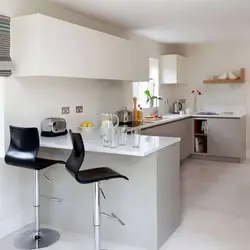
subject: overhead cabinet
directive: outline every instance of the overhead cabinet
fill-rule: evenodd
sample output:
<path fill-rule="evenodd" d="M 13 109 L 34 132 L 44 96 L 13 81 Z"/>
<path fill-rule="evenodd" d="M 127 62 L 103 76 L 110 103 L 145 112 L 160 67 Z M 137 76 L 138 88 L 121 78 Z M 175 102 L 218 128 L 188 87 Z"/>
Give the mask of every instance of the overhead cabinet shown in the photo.
<path fill-rule="evenodd" d="M 45 76 L 68 77 L 79 78 L 102 79 L 124 80 L 133 81 L 141 81 L 148 80 L 149 71 L 148 56 L 138 43 L 84 27 L 40 14 L 27 15 L 29 16 L 17 17 L 12 19 L 11 36 L 11 55 L 16 67 L 14 74 L 16 76 Z"/>
<path fill-rule="evenodd" d="M 160 83 L 163 84 L 182 84 L 186 83 L 186 58 L 179 55 L 174 54 L 172 55 L 162 55 L 160 58 Z"/>

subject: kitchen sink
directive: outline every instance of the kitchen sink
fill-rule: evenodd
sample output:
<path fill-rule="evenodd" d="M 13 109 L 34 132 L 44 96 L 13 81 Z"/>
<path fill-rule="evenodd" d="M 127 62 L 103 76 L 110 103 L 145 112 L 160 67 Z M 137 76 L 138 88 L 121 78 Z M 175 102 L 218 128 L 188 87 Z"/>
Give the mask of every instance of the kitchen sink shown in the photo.
<path fill-rule="evenodd" d="M 196 112 L 195 115 L 210 115 L 212 116 L 217 115 L 221 115 L 219 113 L 213 112 Z"/>

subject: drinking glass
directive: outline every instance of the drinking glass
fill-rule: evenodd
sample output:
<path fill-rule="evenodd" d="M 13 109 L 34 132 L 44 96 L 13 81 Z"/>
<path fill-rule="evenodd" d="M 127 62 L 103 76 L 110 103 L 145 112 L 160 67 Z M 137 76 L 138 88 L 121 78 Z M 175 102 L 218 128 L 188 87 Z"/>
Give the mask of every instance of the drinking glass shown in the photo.
<path fill-rule="evenodd" d="M 118 132 L 116 128 L 112 128 L 114 129 L 110 130 L 109 139 L 109 144 L 110 142 L 109 147 L 112 148 L 117 148 L 118 144 Z"/>
<path fill-rule="evenodd" d="M 100 134 L 103 147 L 109 147 L 110 144 L 109 131 L 108 129 L 104 127 L 104 128 L 101 129 Z"/>
<path fill-rule="evenodd" d="M 132 137 L 132 147 L 137 148 L 141 147 L 140 146 L 141 140 L 141 129 L 137 128 L 135 128 L 135 129 L 131 131 Z"/>
<path fill-rule="evenodd" d="M 125 127 L 119 127 L 119 145 L 124 146 L 127 144 L 127 128 Z"/>

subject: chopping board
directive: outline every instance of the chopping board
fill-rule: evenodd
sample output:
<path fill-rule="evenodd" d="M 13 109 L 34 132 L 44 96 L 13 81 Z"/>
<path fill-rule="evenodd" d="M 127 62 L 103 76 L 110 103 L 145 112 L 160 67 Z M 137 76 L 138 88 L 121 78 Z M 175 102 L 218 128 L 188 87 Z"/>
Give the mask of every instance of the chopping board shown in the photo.
<path fill-rule="evenodd" d="M 159 118 L 158 117 L 154 118 L 147 118 L 143 119 L 143 122 L 146 123 L 153 123 L 154 122 L 163 120 L 163 118 Z"/>

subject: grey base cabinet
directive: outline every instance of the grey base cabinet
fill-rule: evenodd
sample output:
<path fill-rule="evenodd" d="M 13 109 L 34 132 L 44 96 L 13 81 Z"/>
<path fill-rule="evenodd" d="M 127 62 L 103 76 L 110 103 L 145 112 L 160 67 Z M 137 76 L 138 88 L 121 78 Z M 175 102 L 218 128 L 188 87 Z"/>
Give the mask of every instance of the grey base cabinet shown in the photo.
<path fill-rule="evenodd" d="M 244 159 L 246 156 L 246 118 L 244 117 L 240 119 L 226 119 L 218 118 L 220 119 L 211 118 L 207 118 L 208 129 L 207 132 L 207 153 L 208 155 L 224 157 L 230 157 Z"/>
<path fill-rule="evenodd" d="M 175 122 L 169 123 L 162 125 L 142 130 L 142 134 L 145 135 L 154 136 L 173 137 L 177 137 L 181 138 L 180 147 L 180 159 L 182 160 L 188 157 L 192 152 L 192 148 L 193 128 L 193 119 L 189 118 L 189 119 L 180 120 Z"/>

